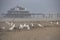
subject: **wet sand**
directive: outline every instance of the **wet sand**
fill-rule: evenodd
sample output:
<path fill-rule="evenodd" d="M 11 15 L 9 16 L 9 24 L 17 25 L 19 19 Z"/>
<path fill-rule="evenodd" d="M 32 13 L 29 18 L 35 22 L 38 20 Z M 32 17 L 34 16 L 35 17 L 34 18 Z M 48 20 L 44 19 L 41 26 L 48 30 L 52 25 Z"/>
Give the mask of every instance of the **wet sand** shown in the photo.
<path fill-rule="evenodd" d="M 1 40 L 60 40 L 60 27 L 48 27 L 44 28 L 38 28 L 33 30 L 27 31 L 22 31 L 10 32 L 5 32 L 2 34 L 1 35 L 3 36 L 0 36 Z M 1 33 L 1 32 L 0 31 L 0 33 Z"/>

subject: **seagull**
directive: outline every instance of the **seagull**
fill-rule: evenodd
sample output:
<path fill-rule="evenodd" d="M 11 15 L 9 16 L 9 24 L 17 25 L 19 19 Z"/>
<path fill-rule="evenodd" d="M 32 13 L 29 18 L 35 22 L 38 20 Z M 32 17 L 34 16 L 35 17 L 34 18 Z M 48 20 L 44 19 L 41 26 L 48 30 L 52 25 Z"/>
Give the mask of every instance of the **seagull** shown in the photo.
<path fill-rule="evenodd" d="M 9 30 L 13 30 L 15 26 L 15 24 L 13 24 L 12 27 L 9 28 Z"/>
<path fill-rule="evenodd" d="M 19 29 L 24 29 L 22 28 L 27 27 L 28 30 L 30 30 L 30 29 L 29 25 L 25 24 L 23 26 L 21 23 Z"/>
<path fill-rule="evenodd" d="M 58 20 L 56 23 L 57 24 L 59 24 Z"/>
<path fill-rule="evenodd" d="M 39 27 L 43 27 L 43 25 L 39 24 L 38 25 Z"/>
<path fill-rule="evenodd" d="M 33 22 L 32 24 L 31 22 L 31 26 L 34 26 Z"/>

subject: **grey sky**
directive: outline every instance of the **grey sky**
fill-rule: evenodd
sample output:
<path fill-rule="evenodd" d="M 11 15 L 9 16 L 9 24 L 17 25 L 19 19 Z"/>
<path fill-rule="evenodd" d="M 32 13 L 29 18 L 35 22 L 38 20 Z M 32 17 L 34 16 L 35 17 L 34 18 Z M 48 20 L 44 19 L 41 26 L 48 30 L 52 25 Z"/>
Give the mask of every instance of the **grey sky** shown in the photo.
<path fill-rule="evenodd" d="M 60 2 L 59 4 L 60 0 L 0 0 L 0 10 L 1 14 L 3 12 L 5 12 L 11 8 L 15 7 L 17 5 L 22 6 L 26 8 L 31 12 L 37 12 L 44 13 L 48 13 L 50 12 L 53 13 L 51 12 L 55 13 L 56 11 L 56 13 L 60 12 L 60 4 L 59 6 Z"/>

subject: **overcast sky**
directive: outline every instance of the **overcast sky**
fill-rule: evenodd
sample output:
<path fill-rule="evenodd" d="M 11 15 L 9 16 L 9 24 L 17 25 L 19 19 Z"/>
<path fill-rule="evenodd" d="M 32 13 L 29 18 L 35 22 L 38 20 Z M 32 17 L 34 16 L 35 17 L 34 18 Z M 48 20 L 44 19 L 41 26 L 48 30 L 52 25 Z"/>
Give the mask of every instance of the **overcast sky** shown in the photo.
<path fill-rule="evenodd" d="M 37 12 L 40 13 L 38 12 L 43 13 L 49 13 L 49 12 L 53 13 L 51 12 L 55 13 L 56 11 L 56 13 L 60 12 L 60 0 L 0 0 L 0 13 L 5 12 L 11 8 L 15 7 L 17 5 L 22 6 L 26 8 L 28 9 L 26 10 L 29 10 L 31 12 Z"/>

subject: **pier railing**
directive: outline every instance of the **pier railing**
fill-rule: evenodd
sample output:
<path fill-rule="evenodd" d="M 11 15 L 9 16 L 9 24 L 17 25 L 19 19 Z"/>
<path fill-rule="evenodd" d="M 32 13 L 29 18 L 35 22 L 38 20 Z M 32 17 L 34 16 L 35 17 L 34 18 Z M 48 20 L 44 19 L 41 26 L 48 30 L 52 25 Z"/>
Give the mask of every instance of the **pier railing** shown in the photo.
<path fill-rule="evenodd" d="M 59 15 L 55 14 L 42 14 L 39 13 L 39 14 L 2 14 L 7 16 L 5 17 L 0 18 L 4 20 L 6 19 L 7 20 L 13 20 L 11 19 L 18 20 L 60 20 L 60 13 Z M 10 15 L 10 17 L 8 16 Z M 21 16 L 20 17 L 20 15 L 21 15 Z"/>

